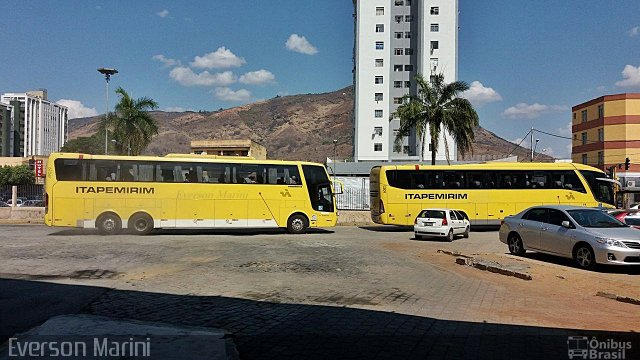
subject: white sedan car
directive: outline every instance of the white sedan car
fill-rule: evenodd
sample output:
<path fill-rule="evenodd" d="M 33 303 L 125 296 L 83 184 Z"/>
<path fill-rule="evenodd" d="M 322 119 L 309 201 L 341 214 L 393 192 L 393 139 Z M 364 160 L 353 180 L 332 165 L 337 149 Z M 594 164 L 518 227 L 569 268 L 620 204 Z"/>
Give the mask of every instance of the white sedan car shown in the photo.
<path fill-rule="evenodd" d="M 424 236 L 443 237 L 450 242 L 454 240 L 454 235 L 462 235 L 466 238 L 469 238 L 470 223 L 467 215 L 462 211 L 450 209 L 423 209 L 415 220 L 414 225 L 415 238 L 420 239 Z"/>

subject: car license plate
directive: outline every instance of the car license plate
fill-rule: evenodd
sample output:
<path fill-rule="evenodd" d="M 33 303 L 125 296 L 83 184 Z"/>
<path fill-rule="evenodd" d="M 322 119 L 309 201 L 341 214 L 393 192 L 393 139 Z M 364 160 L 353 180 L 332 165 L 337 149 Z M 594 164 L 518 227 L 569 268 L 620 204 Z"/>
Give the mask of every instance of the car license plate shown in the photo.
<path fill-rule="evenodd" d="M 432 226 L 435 224 L 432 222 L 424 222 L 423 225 L 426 226 Z"/>

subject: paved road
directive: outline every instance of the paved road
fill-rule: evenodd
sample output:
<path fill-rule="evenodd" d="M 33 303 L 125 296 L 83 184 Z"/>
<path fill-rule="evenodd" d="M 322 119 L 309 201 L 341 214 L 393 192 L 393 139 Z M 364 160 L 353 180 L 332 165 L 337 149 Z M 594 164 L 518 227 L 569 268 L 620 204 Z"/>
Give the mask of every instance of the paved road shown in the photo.
<path fill-rule="evenodd" d="M 14 295 L 0 296 L 1 306 L 6 309 L 20 308 L 15 295 L 18 291 L 24 300 L 45 293 L 50 295 L 30 306 L 48 309 L 50 303 L 58 304 L 57 313 L 79 312 L 134 319 L 223 328 L 234 333 L 242 358 L 383 357 L 488 358 L 507 358 L 526 343 L 533 344 L 521 355 L 533 358 L 566 358 L 566 334 L 585 334 L 586 330 L 566 330 L 573 329 L 629 330 L 640 325 L 639 307 L 593 296 L 595 292 L 579 294 L 565 282 L 553 288 L 553 295 L 544 287 L 560 280 L 540 273 L 545 283 L 506 278 L 455 265 L 452 257 L 436 253 L 437 249 L 457 250 L 472 254 L 504 254 L 505 246 L 498 241 L 496 232 L 474 232 L 470 239 L 459 239 L 451 243 L 412 240 L 412 233 L 384 227 L 361 228 L 343 227 L 296 236 L 275 232 L 217 232 L 169 231 L 146 237 L 124 235 L 105 237 L 83 230 L 52 229 L 42 226 L 3 226 L 0 244 L 0 289 L 11 288 Z M 16 312 L 5 310 L 3 314 L 4 334 L 20 329 L 30 321 L 16 321 Z M 584 276 L 560 262 L 549 266 L 564 279 Z M 618 281 L 637 281 L 637 276 L 621 273 L 594 274 Z M 576 305 L 590 309 L 590 316 L 585 320 Z M 525 267 L 536 268 L 538 260 L 531 258 Z M 75 306 L 60 307 L 73 297 Z"/>

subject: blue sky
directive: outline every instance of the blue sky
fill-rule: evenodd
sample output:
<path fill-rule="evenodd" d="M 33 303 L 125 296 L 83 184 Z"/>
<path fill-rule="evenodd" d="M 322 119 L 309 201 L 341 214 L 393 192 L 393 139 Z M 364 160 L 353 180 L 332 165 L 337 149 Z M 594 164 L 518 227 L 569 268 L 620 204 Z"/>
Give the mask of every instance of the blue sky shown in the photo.
<path fill-rule="evenodd" d="M 104 80 L 96 70 L 99 66 L 114 67 L 121 72 L 112 78 L 111 87 L 123 86 L 133 97 L 148 96 L 158 101 L 162 110 L 210 110 L 235 106 L 280 95 L 333 91 L 351 84 L 353 37 L 352 4 L 346 0 L 202 1 L 47 1 L 13 0 L 4 6 L 12 11 L 0 12 L 0 93 L 47 87 L 51 101 L 61 100 L 73 109 L 73 114 L 84 116 L 104 112 Z M 459 79 L 470 83 L 473 89 L 466 95 L 476 104 L 482 126 L 510 140 L 521 139 L 530 127 L 565 136 L 570 135 L 570 107 L 603 94 L 640 91 L 640 0 L 600 0 L 564 1 L 496 0 L 486 1 L 460 0 Z M 569 141 L 541 135 L 538 149 L 546 149 L 551 155 L 567 157 Z"/>

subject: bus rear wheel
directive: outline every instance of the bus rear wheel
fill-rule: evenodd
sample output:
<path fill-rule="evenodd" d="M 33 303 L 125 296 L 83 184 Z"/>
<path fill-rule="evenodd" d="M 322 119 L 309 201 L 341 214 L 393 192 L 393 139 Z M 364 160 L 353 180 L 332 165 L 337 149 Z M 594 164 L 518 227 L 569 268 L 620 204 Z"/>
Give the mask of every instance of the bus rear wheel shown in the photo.
<path fill-rule="evenodd" d="M 154 223 L 152 217 L 145 213 L 137 213 L 129 219 L 128 225 L 128 229 L 134 234 L 139 235 L 147 235 L 152 231 L 154 227 Z"/>
<path fill-rule="evenodd" d="M 287 227 L 287 231 L 291 234 L 302 234 L 306 232 L 308 228 L 309 224 L 307 218 L 303 215 L 299 214 L 295 214 L 288 218 Z"/>
<path fill-rule="evenodd" d="M 116 235 L 121 231 L 122 225 L 121 218 L 120 220 L 119 216 L 113 213 L 105 213 L 98 218 L 96 222 L 96 226 L 99 231 L 102 235 Z"/>

